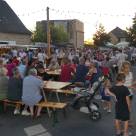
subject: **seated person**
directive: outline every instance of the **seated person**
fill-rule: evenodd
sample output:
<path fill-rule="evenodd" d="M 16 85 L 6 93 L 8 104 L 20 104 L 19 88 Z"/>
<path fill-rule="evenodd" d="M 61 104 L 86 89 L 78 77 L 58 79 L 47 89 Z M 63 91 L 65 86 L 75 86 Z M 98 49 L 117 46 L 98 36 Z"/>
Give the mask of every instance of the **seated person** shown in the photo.
<path fill-rule="evenodd" d="M 102 73 L 98 65 L 94 63 L 91 63 L 89 71 L 89 75 L 91 76 L 90 80 L 90 84 L 93 85 L 94 82 L 95 84 L 96 80 L 97 82 L 99 78 L 102 74 Z"/>
<path fill-rule="evenodd" d="M 69 82 L 72 78 L 72 73 L 74 73 L 74 72 L 71 66 L 70 61 L 66 56 L 65 58 L 63 58 L 62 62 L 63 64 L 61 66 L 61 72 L 60 77 L 60 81 L 65 82 Z"/>
<path fill-rule="evenodd" d="M 34 106 L 40 102 L 43 98 L 42 95 L 41 90 L 43 86 L 43 80 L 39 79 L 37 76 L 37 70 L 33 68 L 29 70 L 29 74 L 28 76 L 24 78 L 23 82 L 23 86 L 22 101 L 23 101 L 25 105 L 29 106 L 30 112 L 30 114 L 33 118 L 34 114 Z M 43 108 L 39 107 L 38 108 L 36 116 L 38 116 L 36 117 L 40 116 L 41 110 Z M 26 108 L 24 108 L 23 112 L 23 114 L 25 110 L 27 114 L 27 112 Z"/>
<path fill-rule="evenodd" d="M 86 76 L 89 70 L 87 66 L 85 66 L 85 59 L 84 58 L 80 58 L 79 64 L 76 69 L 75 77 L 74 78 L 72 81 L 73 82 L 80 82 L 85 83 L 86 79 Z"/>
<path fill-rule="evenodd" d="M 7 69 L 3 67 L 1 67 L 0 70 L 0 100 L 6 99 L 7 98 L 8 86 L 8 77 L 6 76 L 7 74 Z"/>
<path fill-rule="evenodd" d="M 21 101 L 22 91 L 22 85 L 23 81 L 20 74 L 18 69 L 16 68 L 14 68 L 13 71 L 13 77 L 11 77 L 9 78 L 8 87 L 8 96 L 7 96 L 9 100 L 17 101 Z M 20 112 L 20 106 L 17 105 L 17 106 L 14 111 L 14 114 L 19 114 Z"/>
<path fill-rule="evenodd" d="M 51 78 L 49 74 L 47 74 L 45 70 L 43 65 L 41 64 L 39 64 L 36 69 L 37 69 L 37 74 L 40 78 L 41 77 L 42 80 L 50 80 Z"/>
<path fill-rule="evenodd" d="M 28 74 L 30 69 L 35 68 L 36 62 L 35 60 L 37 60 L 33 58 L 32 60 L 28 62 L 27 67 L 26 65 L 25 76 L 29 75 Z"/>
<path fill-rule="evenodd" d="M 53 59 L 52 59 L 48 67 L 48 69 L 52 70 L 56 70 L 60 68 L 59 64 L 58 64 L 57 60 Z"/>
<path fill-rule="evenodd" d="M 71 68 L 73 69 L 74 73 L 76 72 L 76 68 L 78 64 L 77 63 L 75 59 L 74 58 L 72 59 Z"/>

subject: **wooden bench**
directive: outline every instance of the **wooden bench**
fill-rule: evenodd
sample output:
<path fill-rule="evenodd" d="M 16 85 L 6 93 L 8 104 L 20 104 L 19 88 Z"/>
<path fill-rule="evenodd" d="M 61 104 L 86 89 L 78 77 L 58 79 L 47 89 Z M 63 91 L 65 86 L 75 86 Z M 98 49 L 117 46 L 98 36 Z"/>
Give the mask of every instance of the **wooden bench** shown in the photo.
<path fill-rule="evenodd" d="M 4 108 L 4 112 L 6 112 L 7 106 L 12 106 L 19 107 L 24 104 L 22 103 L 24 102 L 18 101 L 14 101 L 6 99 L 0 101 L 3 103 Z"/>
<path fill-rule="evenodd" d="M 64 118 L 66 116 L 66 112 L 65 109 L 67 105 L 67 103 L 55 102 L 49 102 L 46 101 L 39 103 L 35 106 L 40 107 L 47 108 L 51 109 L 53 114 L 52 113 L 53 117 L 53 124 L 54 126 L 56 122 L 57 123 L 58 122 L 57 111 L 55 110 L 59 109 L 63 110 Z"/>
<path fill-rule="evenodd" d="M 56 109 L 64 109 L 67 105 L 67 103 L 53 102 L 44 102 L 46 101 L 36 104 L 36 106 L 49 108 Z"/>
<path fill-rule="evenodd" d="M 48 108 L 52 109 L 55 113 L 56 109 L 61 109 L 65 110 L 65 108 L 67 105 L 67 103 L 53 102 L 52 102 L 45 101 L 41 102 L 35 105 L 38 107 Z M 4 111 L 6 111 L 7 106 L 17 106 L 15 107 L 19 106 L 24 105 L 24 103 L 20 101 L 14 101 L 6 99 L 0 101 L 3 102 L 4 107 Z"/>
<path fill-rule="evenodd" d="M 44 101 L 42 102 L 41 102 L 37 104 L 36 105 L 36 106 L 48 108 L 57 109 L 64 109 L 67 105 L 67 103 L 52 102 L 50 102 Z M 6 99 L 0 101 L 3 102 L 5 109 L 7 105 L 12 105 L 14 106 L 19 105 L 20 106 L 24 104 L 23 102 L 19 101 L 14 101 Z"/>
<path fill-rule="evenodd" d="M 56 110 L 59 109 L 63 110 L 64 116 L 66 115 L 65 110 L 65 109 L 67 105 L 67 103 L 53 102 L 52 102 L 45 101 L 41 102 L 35 105 L 35 106 L 40 107 L 47 108 L 48 110 L 48 108 L 52 110 L 53 116 L 53 123 L 54 125 L 57 121 L 58 123 L 57 114 Z M 20 101 L 14 101 L 6 99 L 0 101 L 3 103 L 4 107 L 4 111 L 6 111 L 7 106 L 16 106 L 17 108 L 17 106 L 21 107 L 19 106 L 24 105 L 24 103 Z M 50 115 L 49 116 L 50 118 Z"/>

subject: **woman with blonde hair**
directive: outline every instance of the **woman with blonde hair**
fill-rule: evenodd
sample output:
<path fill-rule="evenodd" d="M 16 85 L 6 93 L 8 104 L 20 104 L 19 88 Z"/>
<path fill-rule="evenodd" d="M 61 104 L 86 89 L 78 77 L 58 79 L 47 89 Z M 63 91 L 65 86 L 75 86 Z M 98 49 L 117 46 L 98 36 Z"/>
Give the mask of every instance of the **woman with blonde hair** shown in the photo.
<path fill-rule="evenodd" d="M 110 89 L 111 87 L 111 83 L 109 79 L 106 79 L 103 84 L 103 89 L 102 87 L 101 94 L 103 103 L 103 107 L 105 111 L 106 109 L 109 114 L 111 111 L 112 105 L 111 98 L 111 94 L 109 94 Z"/>
<path fill-rule="evenodd" d="M 125 77 L 124 87 L 125 85 L 128 89 L 130 93 L 129 98 L 130 96 L 130 105 L 132 108 L 131 104 L 132 106 L 133 91 L 133 83 L 134 85 L 133 80 L 133 75 L 131 71 L 131 65 L 129 61 L 125 61 L 124 63 L 123 61 L 120 71 L 122 73 L 124 73 Z M 129 126 L 132 127 L 133 127 L 133 123 L 131 119 L 129 122 Z"/>
<path fill-rule="evenodd" d="M 132 99 L 133 94 L 132 90 L 133 91 L 131 88 L 133 83 L 133 76 L 131 70 L 131 66 L 130 62 L 126 61 L 124 63 L 123 61 L 120 71 L 120 73 L 124 73 L 125 75 L 125 81 L 124 86 L 125 84 L 126 88 L 127 86 L 130 92 L 130 98 Z"/>

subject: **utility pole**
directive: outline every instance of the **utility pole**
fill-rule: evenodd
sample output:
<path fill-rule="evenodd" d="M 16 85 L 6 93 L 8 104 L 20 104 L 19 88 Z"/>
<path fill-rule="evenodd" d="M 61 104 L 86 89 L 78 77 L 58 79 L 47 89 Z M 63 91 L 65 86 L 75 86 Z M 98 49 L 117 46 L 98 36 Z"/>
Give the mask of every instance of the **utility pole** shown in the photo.
<path fill-rule="evenodd" d="M 49 7 L 47 7 L 47 38 L 48 52 L 48 56 L 50 59 L 50 42 L 51 38 L 50 33 L 50 28 L 49 15 Z"/>

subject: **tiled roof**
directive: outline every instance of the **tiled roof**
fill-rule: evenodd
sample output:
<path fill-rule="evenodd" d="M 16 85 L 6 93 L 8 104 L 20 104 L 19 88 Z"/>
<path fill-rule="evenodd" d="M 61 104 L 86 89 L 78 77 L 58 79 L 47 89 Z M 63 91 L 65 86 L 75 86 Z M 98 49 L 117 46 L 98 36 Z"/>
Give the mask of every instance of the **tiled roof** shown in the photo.
<path fill-rule="evenodd" d="M 121 38 L 127 38 L 128 36 L 127 32 L 126 31 L 121 29 L 118 27 L 116 27 L 116 28 L 109 32 L 110 33 L 114 34 L 116 37 Z"/>
<path fill-rule="evenodd" d="M 11 33 L 22 34 L 26 34 L 31 35 L 31 33 L 24 25 L 15 13 L 10 7 L 7 3 L 6 1 L 2 0 L 0 0 L 0 32 L 7 33 Z"/>

